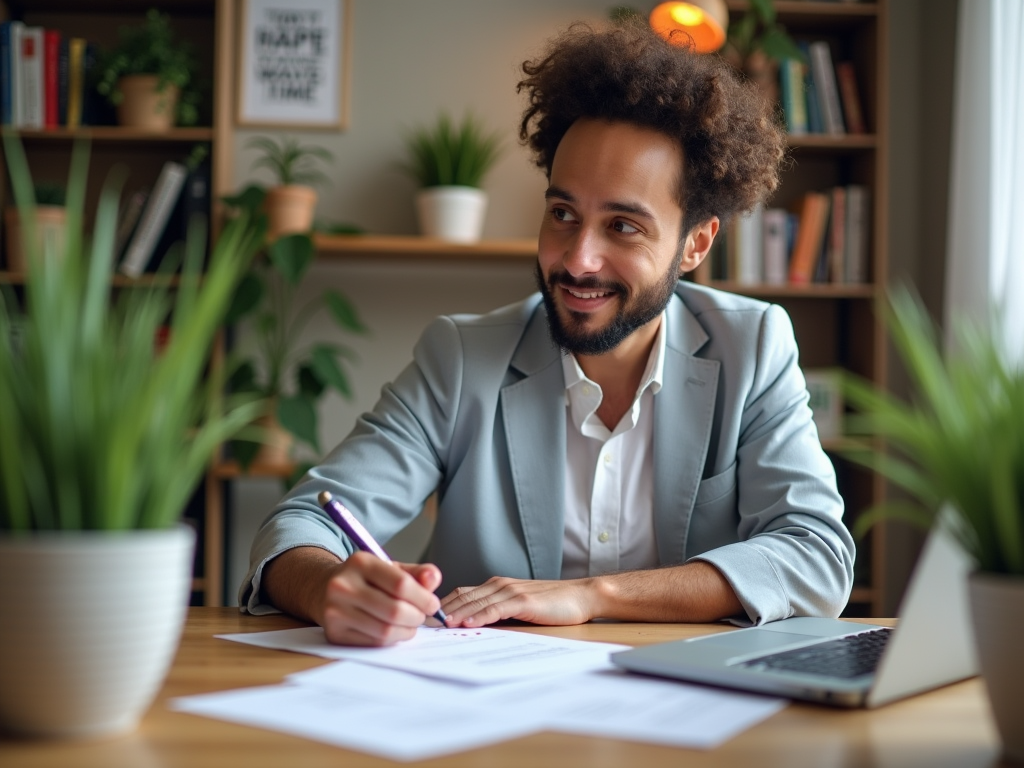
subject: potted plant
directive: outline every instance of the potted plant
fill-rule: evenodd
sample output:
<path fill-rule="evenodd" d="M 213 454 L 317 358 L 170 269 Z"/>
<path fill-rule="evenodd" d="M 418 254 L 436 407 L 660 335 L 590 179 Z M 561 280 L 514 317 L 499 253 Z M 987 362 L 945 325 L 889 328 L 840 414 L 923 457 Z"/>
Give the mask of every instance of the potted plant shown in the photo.
<path fill-rule="evenodd" d="M 500 156 L 500 140 L 496 134 L 486 134 L 480 124 L 469 114 L 457 125 L 443 112 L 434 125 L 413 130 L 406 137 L 406 159 L 403 168 L 417 183 L 420 188 L 415 200 L 421 234 L 455 242 L 475 242 L 480 239 L 487 203 L 486 193 L 481 189 L 483 179 Z"/>
<path fill-rule="evenodd" d="M 86 150 L 75 149 L 69 187 L 68 218 L 60 269 L 49 269 L 31 231 L 26 235 L 26 281 L 19 298 L 10 290 L 0 296 L 0 630 L 0 722 L 4 730 L 43 736 L 97 736 L 132 729 L 156 694 L 177 647 L 190 594 L 195 533 L 180 520 L 189 497 L 205 471 L 216 447 L 255 417 L 261 406 L 249 398 L 223 398 L 223 375 L 208 367 L 210 348 L 239 280 L 247 269 L 262 234 L 244 217 L 228 224 L 214 246 L 209 268 L 199 280 L 206 244 L 205 232 L 190 230 L 179 283 L 161 282 L 111 295 L 118 192 L 114 183 L 102 190 L 90 235 L 84 225 Z M 29 170 L 20 144 L 7 135 L 4 147 L 20 209 L 31 208 Z"/>
<path fill-rule="evenodd" d="M 1024 629 L 1024 366 L 1009 362 L 994 331 L 962 322 L 957 327 L 956 352 L 944 355 L 938 334 L 919 300 L 905 288 L 891 293 L 888 320 L 893 342 L 911 378 L 915 395 L 907 402 L 852 376 L 845 381 L 846 398 L 859 410 L 849 420 L 849 433 L 879 437 L 883 448 L 857 447 L 846 454 L 875 470 L 908 493 L 908 501 L 893 502 L 869 512 L 859 524 L 859 533 L 881 518 L 898 517 L 931 526 L 942 508 L 952 507 L 956 522 L 954 532 L 977 564 L 968 584 L 979 662 L 1007 756 L 1024 761 L 1024 670 L 1019 657 L 1020 632 Z"/>
<path fill-rule="evenodd" d="M 20 273 L 25 271 L 23 237 L 28 232 L 34 232 L 37 240 L 34 246 L 52 259 L 53 255 L 59 254 L 62 250 L 66 216 L 65 207 L 66 190 L 63 185 L 51 182 L 39 182 L 34 185 L 32 203 L 23 213 L 17 206 L 10 206 L 5 211 L 7 268 L 11 272 Z"/>
<path fill-rule="evenodd" d="M 116 107 L 119 125 L 165 132 L 175 125 L 191 126 L 198 122 L 201 95 L 198 85 L 198 64 L 192 47 L 173 33 L 168 15 L 152 9 L 147 12 L 143 25 L 120 28 L 117 45 L 102 55 L 98 64 L 96 89 Z"/>
<path fill-rule="evenodd" d="M 277 467 L 292 466 L 289 483 L 301 476 L 310 465 L 293 461 L 293 447 L 297 439 L 319 453 L 316 405 L 329 389 L 348 399 L 353 395 L 343 362 L 355 360 L 354 352 L 343 344 L 330 340 L 309 341 L 302 337 L 312 318 L 326 315 L 342 332 L 362 334 L 366 329 L 350 301 L 338 291 L 328 290 L 301 299 L 297 291 L 316 254 L 311 234 L 295 232 L 267 242 L 265 254 L 239 284 L 226 323 L 248 319 L 255 353 L 238 361 L 228 387 L 234 392 L 259 394 L 266 404 L 258 442 L 238 440 L 231 447 L 244 468 L 254 462 Z M 237 196 L 224 199 L 229 206 L 253 216 L 261 210 L 263 191 L 252 185 Z"/>
<path fill-rule="evenodd" d="M 327 177 L 316 165 L 317 161 L 329 163 L 334 160 L 329 151 L 322 147 L 302 144 L 292 137 L 283 137 L 278 141 L 268 137 L 254 137 L 248 141 L 246 146 L 259 150 L 262 154 L 254 163 L 253 168 L 267 168 L 275 178 L 275 185 L 266 190 L 263 205 L 268 221 L 268 237 L 271 241 L 284 234 L 309 232 L 312 228 L 317 199 L 317 194 L 314 186 L 327 181 Z"/>
<path fill-rule="evenodd" d="M 778 69 L 779 62 L 785 59 L 805 60 L 805 55 L 788 33 L 783 25 L 778 22 L 773 0 L 750 0 L 747 10 L 739 20 L 729 25 L 726 43 L 723 54 L 735 67 L 745 73 L 774 102 L 778 101 L 779 86 Z"/>

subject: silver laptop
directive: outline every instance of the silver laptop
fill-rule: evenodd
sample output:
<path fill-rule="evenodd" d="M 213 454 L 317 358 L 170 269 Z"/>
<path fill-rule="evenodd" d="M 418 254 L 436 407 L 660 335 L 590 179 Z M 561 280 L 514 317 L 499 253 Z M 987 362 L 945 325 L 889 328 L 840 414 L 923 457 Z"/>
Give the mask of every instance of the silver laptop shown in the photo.
<path fill-rule="evenodd" d="M 631 671 L 778 695 L 846 707 L 873 707 L 978 674 L 967 597 L 967 574 L 974 564 L 945 528 L 937 525 L 929 536 L 905 596 L 897 627 L 892 629 L 831 619 L 813 618 L 791 618 L 748 629 L 702 637 L 652 645 L 612 654 L 614 664 Z"/>

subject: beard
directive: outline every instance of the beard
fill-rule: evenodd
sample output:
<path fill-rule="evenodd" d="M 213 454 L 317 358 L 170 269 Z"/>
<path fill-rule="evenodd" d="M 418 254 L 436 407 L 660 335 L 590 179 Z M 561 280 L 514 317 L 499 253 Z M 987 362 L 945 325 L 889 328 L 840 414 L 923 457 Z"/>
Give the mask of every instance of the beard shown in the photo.
<path fill-rule="evenodd" d="M 645 286 L 632 296 L 624 284 L 612 282 L 601 282 L 596 277 L 576 279 L 563 270 L 553 271 L 545 281 L 538 262 L 535 269 L 535 278 L 546 308 L 551 338 L 562 349 L 575 355 L 600 355 L 611 351 L 635 331 L 660 315 L 670 300 L 678 280 L 682 253 L 681 247 L 671 267 L 659 282 Z M 619 304 L 617 313 L 605 327 L 592 330 L 586 329 L 589 315 L 567 310 L 568 320 L 562 317 L 554 300 L 554 293 L 562 287 L 584 290 L 614 291 Z"/>

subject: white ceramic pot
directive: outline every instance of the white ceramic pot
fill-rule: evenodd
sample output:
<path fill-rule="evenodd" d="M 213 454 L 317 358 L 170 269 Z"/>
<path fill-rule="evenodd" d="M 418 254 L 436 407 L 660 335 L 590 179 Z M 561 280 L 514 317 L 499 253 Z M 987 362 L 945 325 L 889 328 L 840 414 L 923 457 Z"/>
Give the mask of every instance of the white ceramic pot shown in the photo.
<path fill-rule="evenodd" d="M 97 737 L 129 731 L 135 727 L 160 688 L 178 646 L 190 596 L 195 537 L 192 528 L 182 525 L 169 530 L 109 532 L 41 532 L 24 537 L 0 536 L 0 730 L 42 737 Z"/>
<path fill-rule="evenodd" d="M 1024 628 L 1024 578 L 975 572 L 969 578 L 969 594 L 979 663 L 986 685 L 993 715 L 1002 740 L 1004 755 L 1014 761 L 1024 762 L 1024 666 L 1021 662 L 1020 642 Z"/>
<path fill-rule="evenodd" d="M 472 243 L 480 240 L 487 203 L 487 194 L 478 188 L 460 186 L 438 186 L 421 189 L 416 195 L 416 206 L 420 229 L 423 235 L 453 242 Z"/>

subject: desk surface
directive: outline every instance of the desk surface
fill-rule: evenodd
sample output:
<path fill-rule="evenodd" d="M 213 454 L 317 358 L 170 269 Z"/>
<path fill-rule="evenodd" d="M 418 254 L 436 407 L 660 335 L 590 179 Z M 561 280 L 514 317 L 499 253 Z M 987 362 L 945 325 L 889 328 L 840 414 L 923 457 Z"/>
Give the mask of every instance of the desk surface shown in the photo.
<path fill-rule="evenodd" d="M 728 766 L 852 766 L 915 766 L 969 768 L 1001 765 L 997 740 L 981 681 L 974 679 L 871 711 L 843 711 L 796 703 L 717 749 L 705 752 L 547 732 L 421 763 L 455 768 L 587 767 Z M 169 697 L 280 682 L 285 675 L 327 663 L 322 659 L 217 640 L 213 634 L 290 628 L 301 625 L 287 618 L 241 616 L 234 608 L 192 608 L 180 649 L 162 692 L 136 732 L 126 736 L 99 741 L 58 743 L 0 740 L 0 765 L 7 767 L 180 768 L 262 768 L 339 766 L 352 767 L 395 765 L 390 761 L 282 734 L 169 711 L 164 704 Z M 596 623 L 566 628 L 512 627 L 518 629 L 580 639 L 639 645 L 725 630 L 714 626 Z"/>

